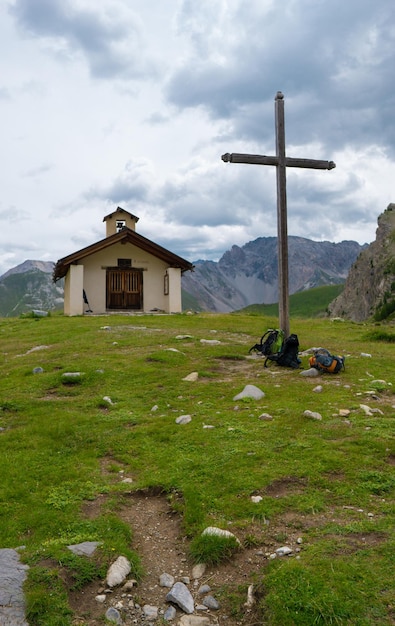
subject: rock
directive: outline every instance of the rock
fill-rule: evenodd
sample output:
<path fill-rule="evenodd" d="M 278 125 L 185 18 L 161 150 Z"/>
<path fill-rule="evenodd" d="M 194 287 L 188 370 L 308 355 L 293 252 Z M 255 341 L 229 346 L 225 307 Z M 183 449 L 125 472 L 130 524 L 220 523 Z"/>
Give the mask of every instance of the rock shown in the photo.
<path fill-rule="evenodd" d="M 25 605 L 23 591 L 23 587 L 26 577 L 26 572 L 30 567 L 19 562 L 19 553 L 15 550 L 6 548 L 0 550 L 0 624 L 12 626 L 28 626 L 28 623 L 25 619 Z"/>
<path fill-rule="evenodd" d="M 123 586 L 123 590 L 126 592 L 133 590 L 134 587 L 137 586 L 137 580 L 133 579 L 129 579 L 131 580 L 127 580 Z"/>
<path fill-rule="evenodd" d="M 159 583 L 161 587 L 166 587 L 171 588 L 174 584 L 175 580 L 173 576 L 167 573 L 162 573 L 159 579 Z"/>
<path fill-rule="evenodd" d="M 221 607 L 220 606 L 219 602 L 211 595 L 207 595 L 203 600 L 203 605 L 212 610 L 217 610 Z"/>
<path fill-rule="evenodd" d="M 269 421 L 273 420 L 273 416 L 267 413 L 263 413 L 257 418 L 264 421 Z"/>
<path fill-rule="evenodd" d="M 194 382 L 198 380 L 198 376 L 199 376 L 198 372 L 192 372 L 182 379 L 184 381 L 190 382 Z"/>
<path fill-rule="evenodd" d="M 158 607 L 150 605 L 144 605 L 143 608 L 143 612 L 145 617 L 149 620 L 156 619 L 158 616 Z"/>
<path fill-rule="evenodd" d="M 371 354 L 367 353 L 361 352 L 360 356 L 362 357 L 371 358 L 372 356 Z"/>
<path fill-rule="evenodd" d="M 218 340 L 212 339 L 208 340 L 206 339 L 202 339 L 201 338 L 200 343 L 204 344 L 215 345 L 219 345 L 221 342 Z"/>
<path fill-rule="evenodd" d="M 169 606 L 166 610 L 163 616 L 164 620 L 168 621 L 172 621 L 176 616 L 176 611 L 175 607 L 171 606 Z"/>
<path fill-rule="evenodd" d="M 256 496 L 251 496 L 251 501 L 255 503 L 258 503 L 263 499 L 262 496 L 258 495 Z"/>
<path fill-rule="evenodd" d="M 344 417 L 348 417 L 350 415 L 351 411 L 348 409 L 340 409 L 339 412 L 339 416 Z"/>
<path fill-rule="evenodd" d="M 233 397 L 233 401 L 236 401 L 243 398 L 252 398 L 258 400 L 264 397 L 265 396 L 264 392 L 254 385 L 246 385 L 243 390 L 243 391 Z"/>
<path fill-rule="evenodd" d="M 300 374 L 301 376 L 308 377 L 315 377 L 319 376 L 319 371 L 315 368 L 309 368 L 311 369 L 301 371 Z"/>
<path fill-rule="evenodd" d="M 252 608 L 256 601 L 254 595 L 254 586 L 255 585 L 251 584 L 248 586 L 247 595 L 247 600 L 244 606 L 249 609 Z"/>
<path fill-rule="evenodd" d="M 103 603 L 105 602 L 107 597 L 106 594 L 97 594 L 99 595 L 95 596 L 95 600 L 99 603 Z"/>
<path fill-rule="evenodd" d="M 320 385 L 316 386 L 313 390 L 313 392 L 317 393 L 321 393 L 323 391 L 323 387 Z"/>
<path fill-rule="evenodd" d="M 44 373 L 44 369 L 41 367 L 35 367 L 33 370 L 33 374 L 37 374 Z"/>
<path fill-rule="evenodd" d="M 205 616 L 184 615 L 184 617 L 183 615 L 178 623 L 178 626 L 210 626 L 210 618 Z"/>
<path fill-rule="evenodd" d="M 203 595 L 208 594 L 211 590 L 210 586 L 208 584 L 204 584 L 203 586 L 202 584 L 200 588 L 199 586 L 198 593 L 199 595 Z"/>
<path fill-rule="evenodd" d="M 284 546 L 277 549 L 276 548 L 276 552 L 277 556 L 285 556 L 291 554 L 292 554 L 293 550 L 289 547 L 288 546 Z"/>
<path fill-rule="evenodd" d="M 206 570 L 206 564 L 202 563 L 199 563 L 193 567 L 192 574 L 192 578 L 196 580 L 197 579 L 201 578 L 204 574 Z"/>
<path fill-rule="evenodd" d="M 360 404 L 360 408 L 364 411 L 367 416 L 371 416 L 375 413 L 378 413 L 383 414 L 383 413 L 380 409 L 376 408 L 370 408 L 368 405 Z"/>
<path fill-rule="evenodd" d="M 79 544 L 71 545 L 67 546 L 70 551 L 77 555 L 82 556 L 91 556 L 95 551 L 98 546 L 101 545 L 101 542 L 86 541 Z"/>
<path fill-rule="evenodd" d="M 322 417 L 320 413 L 308 410 L 305 410 L 303 414 L 303 415 L 312 419 L 318 420 L 322 420 Z"/>
<path fill-rule="evenodd" d="M 159 407 L 157 406 L 159 405 L 155 405 L 151 408 L 151 412 L 153 412 L 157 411 Z"/>
<path fill-rule="evenodd" d="M 119 556 L 116 560 L 110 567 L 107 573 L 106 580 L 109 587 L 114 587 L 120 584 L 124 581 L 131 570 L 131 565 L 128 559 L 123 556 Z"/>
<path fill-rule="evenodd" d="M 202 531 L 202 535 L 214 535 L 231 539 L 235 539 L 238 544 L 241 545 L 239 540 L 232 532 L 218 528 L 219 527 L 208 527 Z"/>
<path fill-rule="evenodd" d="M 114 405 L 115 404 L 111 399 L 109 396 L 104 396 L 103 399 L 106 403 L 110 405 Z"/>
<path fill-rule="evenodd" d="M 118 610 L 113 607 L 109 607 L 111 608 L 108 608 L 105 614 L 105 618 L 110 622 L 114 623 L 120 626 L 121 626 L 123 622 L 122 621 L 121 616 Z"/>
<path fill-rule="evenodd" d="M 167 595 L 166 600 L 175 604 L 181 608 L 185 613 L 189 614 L 193 613 L 194 609 L 194 601 L 192 596 L 189 590 L 184 583 L 176 582 L 175 584 Z"/>
<path fill-rule="evenodd" d="M 65 382 L 74 382 L 82 378 L 83 374 L 82 372 L 66 372 L 62 374 L 62 380 Z"/>
<path fill-rule="evenodd" d="M 175 422 L 178 424 L 188 424 L 190 421 L 191 423 L 192 417 L 189 415 L 182 415 L 177 418 L 176 418 Z"/>
<path fill-rule="evenodd" d="M 175 338 L 178 340 L 192 339 L 194 337 L 191 335 L 177 335 Z"/>

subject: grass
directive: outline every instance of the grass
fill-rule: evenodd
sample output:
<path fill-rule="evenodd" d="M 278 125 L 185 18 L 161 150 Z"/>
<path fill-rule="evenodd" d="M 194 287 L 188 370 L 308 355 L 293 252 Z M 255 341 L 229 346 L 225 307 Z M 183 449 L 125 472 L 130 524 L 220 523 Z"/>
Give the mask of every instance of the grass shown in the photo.
<path fill-rule="evenodd" d="M 292 294 L 289 298 L 289 304 L 290 314 L 295 317 L 304 318 L 324 317 L 327 313 L 328 305 L 344 290 L 344 284 L 336 284 L 334 285 L 325 285 Z M 268 316 L 278 316 L 278 302 L 271 304 L 255 304 L 247 306 L 243 311 L 244 313 Z"/>
<path fill-rule="evenodd" d="M 45 318 L 0 318 L 1 355 L 0 428 L 2 490 L 0 504 L 0 548 L 24 545 L 23 558 L 30 566 L 27 587 L 28 613 L 31 625 L 69 626 L 73 621 L 58 568 L 67 569 L 70 588 L 80 588 L 105 572 L 115 553 L 129 557 L 136 579 L 142 574 L 138 558 L 131 550 L 131 531 L 117 516 L 119 499 L 125 491 L 160 487 L 182 514 L 185 534 L 191 539 L 191 558 L 231 558 L 228 547 L 216 539 L 200 539 L 204 527 L 215 526 L 246 534 L 246 545 L 264 543 L 267 529 L 279 527 L 277 538 L 281 545 L 295 527 L 304 537 L 300 558 L 267 559 L 255 574 L 257 587 L 264 589 L 259 600 L 258 623 L 274 625 L 324 624 L 393 625 L 395 596 L 393 589 L 394 547 L 394 482 L 395 362 L 393 356 L 394 326 L 292 318 L 290 331 L 298 334 L 301 350 L 320 345 L 346 357 L 346 372 L 313 379 L 302 378 L 297 371 L 272 366 L 265 370 L 260 359 L 246 359 L 249 349 L 269 327 L 276 327 L 276 318 L 239 313 L 202 315 L 77 317 L 68 319 L 57 313 Z M 67 546 L 85 540 L 101 542 L 94 565 L 68 553 Z M 256 385 L 266 393 L 262 401 L 232 401 L 247 383 Z M 235 614 L 244 612 L 245 591 L 226 590 Z M 84 515 L 85 504 L 101 498 L 107 504 L 93 521 Z M 307 409 L 321 413 L 322 421 L 309 420 L 302 414 Z M 133 485 L 119 482 L 120 468 L 133 477 Z M 176 425 L 176 417 L 188 414 L 193 418 L 188 425 Z M 182 380 L 193 371 L 200 375 L 196 383 Z M 275 487 L 288 486 L 280 498 L 275 496 Z M 253 493 L 263 496 L 259 504 L 251 501 Z M 259 420 L 261 413 L 270 413 L 272 420 Z M 202 343 L 200 339 L 218 339 L 218 344 Z M 69 372 L 81 375 L 71 380 L 62 375 Z M 312 392 L 317 383 L 323 386 L 321 394 Z M 361 404 L 374 409 L 369 416 Z M 44 372 L 32 373 L 39 366 Z M 345 418 L 341 410 L 351 411 Z"/>

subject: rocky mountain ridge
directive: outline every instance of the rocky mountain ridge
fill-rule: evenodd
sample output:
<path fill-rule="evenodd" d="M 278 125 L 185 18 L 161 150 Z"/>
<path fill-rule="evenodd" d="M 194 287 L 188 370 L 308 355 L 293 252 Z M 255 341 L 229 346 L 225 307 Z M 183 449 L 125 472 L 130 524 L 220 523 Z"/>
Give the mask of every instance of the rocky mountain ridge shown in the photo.
<path fill-rule="evenodd" d="M 377 320 L 385 319 L 395 311 L 395 204 L 389 204 L 386 210 L 378 218 L 378 224 L 375 241 L 362 251 L 352 266 L 346 281 L 344 290 L 329 306 L 329 311 L 332 316 L 344 317 L 356 322 L 363 321 L 373 316 Z"/>
<path fill-rule="evenodd" d="M 26 261 L 11 269 L 0 277 L 0 316 L 5 317 L 13 317 L 36 309 L 49 311 L 63 308 L 63 289 L 64 281 L 59 281 L 56 285 L 52 281 L 52 274 L 54 267 L 54 263 L 50 262 L 30 260 Z"/>
<path fill-rule="evenodd" d="M 268 304 L 278 301 L 277 237 L 261 237 L 240 247 L 236 245 L 226 252 L 218 262 L 201 260 L 194 262 L 195 270 L 184 274 L 182 280 L 183 289 L 193 296 L 202 309 L 217 312 L 227 312 L 240 309 L 251 304 L 263 303 Z M 350 268 L 364 247 L 354 241 L 343 241 L 339 243 L 332 243 L 328 241 L 317 242 L 301 237 L 289 236 L 288 241 L 289 271 L 289 288 L 290 294 L 323 285 L 344 283 Z"/>

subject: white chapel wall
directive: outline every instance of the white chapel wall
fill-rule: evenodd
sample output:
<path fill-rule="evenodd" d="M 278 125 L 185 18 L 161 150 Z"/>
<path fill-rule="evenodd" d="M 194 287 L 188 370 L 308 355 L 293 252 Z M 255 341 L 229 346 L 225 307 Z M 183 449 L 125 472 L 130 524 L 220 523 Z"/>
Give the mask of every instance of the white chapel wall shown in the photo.
<path fill-rule="evenodd" d="M 154 309 L 159 309 L 169 312 L 181 312 L 181 272 L 168 267 L 167 263 L 131 244 L 123 244 L 119 243 L 114 245 L 87 257 L 80 262 L 84 264 L 84 287 L 92 313 L 101 314 L 106 312 L 106 267 L 117 267 L 119 258 L 131 259 L 131 267 L 143 269 L 143 309 L 146 313 Z M 166 270 L 170 271 L 171 279 L 169 283 L 171 290 L 170 294 L 165 297 L 164 288 Z M 179 281 L 176 275 L 179 274 Z"/>

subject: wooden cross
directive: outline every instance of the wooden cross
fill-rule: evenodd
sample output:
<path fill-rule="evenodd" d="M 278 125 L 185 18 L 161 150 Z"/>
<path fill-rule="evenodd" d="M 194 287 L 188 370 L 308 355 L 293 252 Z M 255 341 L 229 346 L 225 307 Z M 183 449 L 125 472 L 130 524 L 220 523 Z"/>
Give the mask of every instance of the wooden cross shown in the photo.
<path fill-rule="evenodd" d="M 329 161 L 286 157 L 285 152 L 284 95 L 280 91 L 276 93 L 275 102 L 276 156 L 255 155 L 234 153 L 226 153 L 221 157 L 224 162 L 241 163 L 276 166 L 277 172 L 277 221 L 278 243 L 278 275 L 279 307 L 279 325 L 287 338 L 289 334 L 289 292 L 288 269 L 287 203 L 286 188 L 286 167 L 292 167 L 330 170 L 336 167 L 334 161 Z"/>

